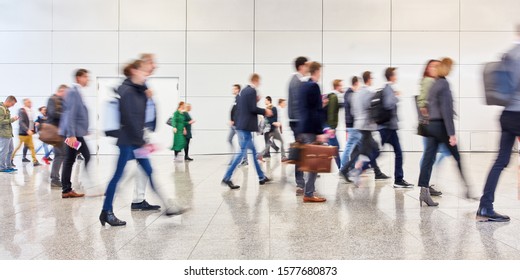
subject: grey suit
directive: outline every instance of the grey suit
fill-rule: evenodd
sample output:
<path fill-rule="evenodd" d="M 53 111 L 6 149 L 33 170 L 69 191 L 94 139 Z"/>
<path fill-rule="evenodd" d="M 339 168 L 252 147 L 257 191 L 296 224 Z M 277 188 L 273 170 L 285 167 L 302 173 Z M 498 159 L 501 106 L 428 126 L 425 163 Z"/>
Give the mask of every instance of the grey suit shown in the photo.
<path fill-rule="evenodd" d="M 88 134 L 89 123 L 88 116 L 88 110 L 84 103 L 81 95 L 78 88 L 78 85 L 73 85 L 67 93 L 63 103 L 64 111 L 62 115 L 60 126 L 60 135 L 67 137 L 82 137 Z"/>

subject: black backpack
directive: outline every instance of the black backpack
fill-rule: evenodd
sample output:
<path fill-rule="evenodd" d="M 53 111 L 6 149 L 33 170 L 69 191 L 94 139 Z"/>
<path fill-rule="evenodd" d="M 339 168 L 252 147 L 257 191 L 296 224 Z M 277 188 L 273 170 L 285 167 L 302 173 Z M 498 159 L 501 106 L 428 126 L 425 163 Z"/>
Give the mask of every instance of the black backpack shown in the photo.
<path fill-rule="evenodd" d="M 374 95 L 371 100 L 370 106 L 369 109 L 369 115 L 372 120 L 377 124 L 383 124 L 389 122 L 392 118 L 392 110 L 389 110 L 384 108 L 383 97 L 383 89 L 379 89 Z"/>

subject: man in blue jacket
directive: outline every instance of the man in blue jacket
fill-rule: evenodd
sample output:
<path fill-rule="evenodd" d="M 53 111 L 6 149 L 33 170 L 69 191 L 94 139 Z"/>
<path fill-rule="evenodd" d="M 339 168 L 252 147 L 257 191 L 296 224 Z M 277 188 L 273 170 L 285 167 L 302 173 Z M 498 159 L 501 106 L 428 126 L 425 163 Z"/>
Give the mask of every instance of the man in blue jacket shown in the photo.
<path fill-rule="evenodd" d="M 250 80 L 251 84 L 246 87 L 241 91 L 237 100 L 237 108 L 235 124 L 239 139 L 240 153 L 236 155 L 232 163 L 229 167 L 221 183 L 233 189 L 237 189 L 241 187 L 233 184 L 231 178 L 235 169 L 243 158 L 247 157 L 247 151 L 249 148 L 252 152 L 255 166 L 259 179 L 260 186 L 271 180 L 265 176 L 257 160 L 256 161 L 257 155 L 252 136 L 252 132 L 258 131 L 258 126 L 257 115 L 263 115 L 268 117 L 272 116 L 272 111 L 268 109 L 264 109 L 258 108 L 256 104 L 258 101 L 256 89 L 260 83 L 260 78 L 258 74 L 253 74 Z"/>

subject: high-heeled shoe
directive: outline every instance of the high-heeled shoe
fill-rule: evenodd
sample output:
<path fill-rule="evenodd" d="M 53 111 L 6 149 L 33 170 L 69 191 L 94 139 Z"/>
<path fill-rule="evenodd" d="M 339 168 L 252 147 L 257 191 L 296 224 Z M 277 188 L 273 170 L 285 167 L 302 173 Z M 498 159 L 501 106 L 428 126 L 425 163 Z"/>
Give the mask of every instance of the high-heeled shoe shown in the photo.
<path fill-rule="evenodd" d="M 105 226 L 105 223 L 107 223 L 112 226 L 122 226 L 126 225 L 126 222 L 118 219 L 113 212 L 114 211 L 105 211 L 103 210 L 100 215 L 99 217 L 100 223 L 101 221 L 102 226 Z"/>
<path fill-rule="evenodd" d="M 420 202 L 420 206 L 422 206 L 423 201 L 424 202 L 429 206 L 437 206 L 440 204 L 438 203 L 433 201 L 430 194 L 429 189 L 428 187 L 421 187 L 420 197 L 419 198 Z"/>

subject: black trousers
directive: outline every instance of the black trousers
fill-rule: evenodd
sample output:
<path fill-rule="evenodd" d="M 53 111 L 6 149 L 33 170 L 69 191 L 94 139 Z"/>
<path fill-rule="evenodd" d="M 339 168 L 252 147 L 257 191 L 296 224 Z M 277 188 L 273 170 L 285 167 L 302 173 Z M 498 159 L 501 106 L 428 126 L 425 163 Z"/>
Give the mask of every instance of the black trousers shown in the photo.
<path fill-rule="evenodd" d="M 379 155 L 379 147 L 377 143 L 373 138 L 372 131 L 367 131 L 359 130 L 362 135 L 360 142 L 356 146 L 352 152 L 350 158 L 350 160 L 346 163 L 341 171 L 345 172 L 354 167 L 354 166 L 358 159 L 359 155 L 364 155 L 370 159 L 370 162 L 376 174 L 380 173 L 379 167 L 377 166 L 376 159 Z"/>
<path fill-rule="evenodd" d="M 185 158 L 188 158 L 189 156 L 189 147 L 191 138 L 186 138 L 186 144 L 184 149 L 185 153 Z"/>
<path fill-rule="evenodd" d="M 62 193 L 67 193 L 72 191 L 72 186 L 71 179 L 73 166 L 76 160 L 77 154 L 78 151 L 66 145 L 65 158 L 64 163 L 63 163 L 61 180 L 62 186 Z M 90 153 L 87 145 L 83 137 L 77 137 L 77 141 L 81 142 L 81 146 L 79 150 L 84 158 L 85 163 L 86 168 L 90 160 Z"/>

